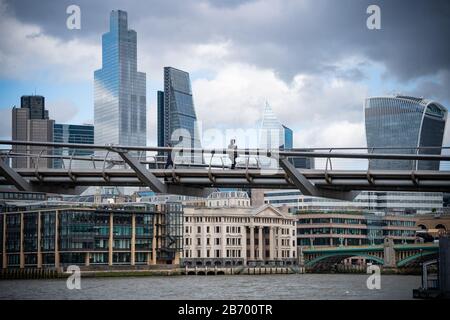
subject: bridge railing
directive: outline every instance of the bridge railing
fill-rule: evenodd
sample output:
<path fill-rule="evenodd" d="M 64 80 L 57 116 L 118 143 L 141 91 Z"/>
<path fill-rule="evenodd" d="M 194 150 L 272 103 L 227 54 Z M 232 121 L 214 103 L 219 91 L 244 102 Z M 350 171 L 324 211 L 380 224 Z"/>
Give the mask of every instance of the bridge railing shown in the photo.
<path fill-rule="evenodd" d="M 404 168 L 415 170 L 422 169 L 420 163 L 435 164 L 442 170 L 450 171 L 450 147 L 400 147 L 391 148 L 387 147 L 371 148 L 362 147 L 314 148 L 295 148 L 287 150 L 279 149 L 257 149 L 251 148 L 231 150 L 224 148 L 203 148 L 159 147 L 85 144 L 0 140 L 1 145 L 11 146 L 11 148 L 1 150 L 0 156 L 4 159 L 11 161 L 22 159 L 22 167 L 37 167 L 55 167 L 63 168 L 77 166 L 88 168 L 104 167 L 106 161 L 106 167 L 113 167 L 119 165 L 124 165 L 124 161 L 117 154 L 117 150 L 126 151 L 150 168 L 164 168 L 168 153 L 171 152 L 176 166 L 191 167 L 209 167 L 229 169 L 231 165 L 233 154 L 237 155 L 236 164 L 237 168 L 248 168 L 273 169 L 274 162 L 278 168 L 278 159 L 286 158 L 297 168 L 311 168 L 329 170 L 367 170 L 369 161 L 379 162 L 384 161 L 394 162 Z"/>

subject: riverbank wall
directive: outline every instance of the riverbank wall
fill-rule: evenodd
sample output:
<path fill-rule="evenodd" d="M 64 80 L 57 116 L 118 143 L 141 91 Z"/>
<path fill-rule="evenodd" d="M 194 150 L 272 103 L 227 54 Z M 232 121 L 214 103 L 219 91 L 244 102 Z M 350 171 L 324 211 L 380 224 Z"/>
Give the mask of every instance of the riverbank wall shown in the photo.
<path fill-rule="evenodd" d="M 138 268 L 130 269 L 125 267 L 121 268 L 109 268 L 105 267 L 91 268 L 80 268 L 80 273 L 82 277 L 124 277 L 155 276 L 176 276 L 187 275 L 192 276 L 235 275 L 249 275 L 302 274 L 306 273 L 317 274 L 366 274 L 368 269 L 364 266 L 338 266 L 331 269 L 314 269 L 295 266 L 293 267 L 275 267 L 271 266 L 245 267 L 229 267 L 225 268 L 209 267 L 196 267 L 190 268 L 173 265 L 155 265 L 150 268 Z M 47 279 L 66 278 L 74 272 L 68 272 L 62 268 L 58 270 L 54 269 L 35 269 L 27 268 L 25 269 L 9 269 L 0 271 L 0 280 L 23 279 Z M 381 274 L 412 275 L 420 275 L 420 270 L 409 268 L 380 268 Z"/>

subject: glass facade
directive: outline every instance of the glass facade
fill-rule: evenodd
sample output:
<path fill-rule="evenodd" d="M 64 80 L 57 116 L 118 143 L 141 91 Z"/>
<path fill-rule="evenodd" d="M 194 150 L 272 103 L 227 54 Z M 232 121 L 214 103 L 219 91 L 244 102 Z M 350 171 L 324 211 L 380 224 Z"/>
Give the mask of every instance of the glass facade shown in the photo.
<path fill-rule="evenodd" d="M 110 31 L 102 35 L 102 68 L 94 72 L 94 110 L 95 144 L 116 144 L 142 146 L 146 146 L 146 74 L 137 71 L 137 48 L 136 31 L 128 29 L 126 12 L 119 10 L 113 10 L 110 16 Z"/>
<path fill-rule="evenodd" d="M 165 142 L 164 131 L 164 92 L 162 91 L 157 91 L 157 133 L 158 147 L 162 147 L 166 146 L 167 142 Z"/>
<path fill-rule="evenodd" d="M 277 149 L 282 148 L 286 145 L 285 138 L 285 131 L 283 125 L 279 121 L 277 117 L 268 103 L 266 102 L 263 118 L 260 130 L 259 144 L 259 148 L 264 149 Z"/>
<path fill-rule="evenodd" d="M 288 150 L 293 148 L 293 131 L 289 128 L 283 125 L 284 141 L 283 139 L 284 143 L 282 146 L 283 149 Z"/>
<path fill-rule="evenodd" d="M 416 218 L 407 216 L 385 215 L 379 215 L 368 212 L 346 211 L 323 213 L 325 212 L 302 212 L 298 214 L 297 229 L 297 242 L 299 246 L 322 245 L 330 246 L 347 245 L 381 245 L 386 237 L 392 237 L 395 244 L 408 243 L 414 243 L 416 236 Z"/>
<path fill-rule="evenodd" d="M 54 142 L 61 143 L 69 143 L 94 144 L 94 125 L 84 125 L 62 124 L 54 124 L 54 130 L 53 134 Z M 54 155 L 65 156 L 91 156 L 94 154 L 93 150 L 84 149 L 60 148 L 54 148 Z M 70 164 L 70 159 L 53 159 L 53 168 L 59 168 L 68 167 Z M 73 160 L 72 163 L 72 168 L 81 167 L 93 167 L 89 161 Z"/>
<path fill-rule="evenodd" d="M 6 246 L 7 267 L 15 268 L 20 266 L 33 268 L 38 267 L 40 254 L 42 267 L 47 267 L 51 268 L 73 264 L 85 266 L 106 265 L 145 265 L 157 263 L 174 263 L 182 252 L 183 225 L 183 211 L 181 203 L 169 203 L 158 206 L 144 203 L 94 207 L 60 207 L 50 208 L 43 203 L 39 205 L 22 206 L 22 212 L 1 212 L 0 217 L 0 227 L 3 227 L 3 219 L 6 219 L 6 238 L 0 237 L 2 247 Z"/>
<path fill-rule="evenodd" d="M 447 116 L 447 109 L 438 103 L 418 98 L 403 96 L 396 96 L 394 97 L 375 97 L 366 99 L 365 104 L 365 120 L 367 144 L 368 148 L 395 148 L 390 150 L 375 150 L 379 153 L 417 153 L 413 148 L 420 147 L 441 147 L 442 143 Z M 386 160 L 373 159 L 369 161 L 369 169 L 375 169 L 410 170 L 414 169 L 427 170 L 439 170 L 439 162 L 435 161 Z M 432 149 L 422 149 L 418 153 L 436 154 L 440 154 L 440 150 Z M 412 149 L 395 149 L 396 147 L 411 148 Z"/>
<path fill-rule="evenodd" d="M 158 143 L 165 147 L 169 142 L 174 146 L 189 148 L 201 148 L 201 145 L 197 123 L 197 119 L 194 105 L 189 73 L 172 67 L 164 67 L 164 94 L 158 93 Z M 180 155 L 176 157 L 179 162 L 190 163 L 202 163 L 204 158 L 200 155 Z"/>

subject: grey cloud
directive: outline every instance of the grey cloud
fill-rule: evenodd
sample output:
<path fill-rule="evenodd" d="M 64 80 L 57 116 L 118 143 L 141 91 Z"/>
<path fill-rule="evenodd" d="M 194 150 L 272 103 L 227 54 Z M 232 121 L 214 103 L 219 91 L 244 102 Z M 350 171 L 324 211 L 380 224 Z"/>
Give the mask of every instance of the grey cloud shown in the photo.
<path fill-rule="evenodd" d="M 365 77 L 359 65 L 346 70 L 340 70 L 336 63 L 351 56 L 360 56 L 385 65 L 387 75 L 401 81 L 412 80 L 450 70 L 450 2 L 446 0 L 429 1 L 425 0 L 392 1 L 382 0 L 343 0 L 271 1 L 199 1 L 195 0 L 177 1 L 117 1 L 96 1 L 80 0 L 76 2 L 82 9 L 82 29 L 76 32 L 65 29 L 65 9 L 73 0 L 51 1 L 16 0 L 7 2 L 9 10 L 21 21 L 39 24 L 45 32 L 61 38 L 86 37 L 99 41 L 101 33 L 107 31 L 109 10 L 120 8 L 129 11 L 130 25 L 138 31 L 143 46 L 155 48 L 155 52 L 148 52 L 156 58 L 168 50 L 175 50 L 180 44 L 203 43 L 220 39 L 232 41 L 235 59 L 262 67 L 273 69 L 287 82 L 298 73 L 322 73 L 334 68 L 337 76 L 358 81 Z M 366 25 L 366 9 L 372 3 L 381 7 L 381 30 L 367 30 Z M 442 96 L 441 85 L 424 84 L 428 92 Z"/>

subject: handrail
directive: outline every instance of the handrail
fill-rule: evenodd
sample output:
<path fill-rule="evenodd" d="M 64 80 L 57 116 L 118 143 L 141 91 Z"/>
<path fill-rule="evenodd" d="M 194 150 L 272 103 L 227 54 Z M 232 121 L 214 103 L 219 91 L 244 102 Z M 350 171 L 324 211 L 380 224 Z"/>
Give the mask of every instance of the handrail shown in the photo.
<path fill-rule="evenodd" d="M 22 145 L 52 147 L 62 147 L 84 149 L 93 149 L 114 151 L 114 149 L 119 149 L 133 151 L 156 151 L 167 152 L 173 150 L 182 151 L 212 153 L 212 151 L 219 153 L 226 154 L 230 152 L 237 152 L 238 154 L 246 154 L 267 155 L 269 158 L 273 152 L 280 156 L 293 157 L 326 158 L 368 159 L 403 160 L 423 160 L 446 161 L 450 161 L 450 155 L 420 154 L 403 154 L 381 153 L 345 153 L 341 152 L 337 153 L 310 151 L 295 151 L 304 149 L 281 150 L 275 149 L 242 149 L 230 150 L 222 148 L 213 149 L 191 148 L 169 147 L 126 146 L 114 145 L 75 144 L 69 143 L 40 142 L 30 141 L 22 141 L 0 140 L 0 144 L 7 145 Z M 413 147 L 409 148 L 403 147 L 401 148 L 377 148 L 377 150 L 423 149 L 436 149 L 441 150 L 446 149 L 450 149 L 450 147 Z M 335 150 L 368 150 L 368 148 L 332 148 Z M 319 150 L 317 148 L 308 150 Z M 330 148 L 325 149 L 330 151 Z"/>

